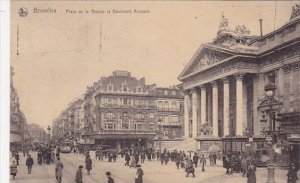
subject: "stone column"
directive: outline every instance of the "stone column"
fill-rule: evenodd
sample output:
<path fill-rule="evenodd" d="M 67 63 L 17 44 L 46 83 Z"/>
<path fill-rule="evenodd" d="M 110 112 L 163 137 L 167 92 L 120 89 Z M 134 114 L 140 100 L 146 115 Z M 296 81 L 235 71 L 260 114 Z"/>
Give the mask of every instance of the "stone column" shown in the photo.
<path fill-rule="evenodd" d="M 229 135 L 229 129 L 230 131 L 229 126 L 229 81 L 227 77 L 222 79 L 223 83 L 223 94 L 224 92 L 223 101 L 224 99 L 223 106 L 224 104 L 223 109 L 223 114 L 224 130 L 224 137 L 228 135 Z"/>
<path fill-rule="evenodd" d="M 198 127 L 197 122 L 198 124 L 198 94 L 196 88 L 194 88 L 192 92 L 192 135 L 194 138 L 197 137 Z"/>
<path fill-rule="evenodd" d="M 184 136 L 185 138 L 189 138 L 189 109 L 190 107 L 189 105 L 190 101 L 189 103 L 190 98 L 188 93 L 185 93 L 184 98 Z"/>
<path fill-rule="evenodd" d="M 244 119 L 243 114 L 244 116 L 243 109 L 243 79 L 244 75 L 243 73 L 239 73 L 235 75 L 236 81 L 236 135 L 239 136 L 243 135 L 243 127 Z"/>
<path fill-rule="evenodd" d="M 212 81 L 214 82 L 211 82 L 212 86 L 212 104 L 213 102 L 212 107 L 212 121 L 213 131 L 213 135 L 216 137 L 218 137 L 218 86 L 216 81 Z"/>
<path fill-rule="evenodd" d="M 200 85 L 201 93 L 201 124 L 203 124 L 207 122 L 206 107 L 207 106 L 206 103 L 206 89 L 204 85 L 202 85 L 201 87 Z"/>

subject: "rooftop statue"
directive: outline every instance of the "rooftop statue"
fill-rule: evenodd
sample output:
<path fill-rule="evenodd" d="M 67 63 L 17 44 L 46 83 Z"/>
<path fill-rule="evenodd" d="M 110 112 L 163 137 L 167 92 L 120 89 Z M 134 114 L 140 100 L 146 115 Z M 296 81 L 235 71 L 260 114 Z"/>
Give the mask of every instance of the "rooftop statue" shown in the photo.
<path fill-rule="evenodd" d="M 292 7 L 292 11 L 291 15 L 290 20 L 295 18 L 296 17 L 300 15 L 300 4 L 296 4 L 296 5 Z"/>

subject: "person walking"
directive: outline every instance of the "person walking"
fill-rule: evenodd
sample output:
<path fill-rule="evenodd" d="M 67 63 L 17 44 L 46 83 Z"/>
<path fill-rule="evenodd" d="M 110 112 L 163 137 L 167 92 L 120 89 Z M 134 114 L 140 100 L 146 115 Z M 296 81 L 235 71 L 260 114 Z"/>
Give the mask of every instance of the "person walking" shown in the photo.
<path fill-rule="evenodd" d="M 28 174 L 31 174 L 33 163 L 34 165 L 34 161 L 31 157 L 31 155 L 28 155 L 28 158 L 26 160 L 26 165 L 28 169 Z"/>
<path fill-rule="evenodd" d="M 62 179 L 62 174 L 63 164 L 60 160 L 60 158 L 57 158 L 55 171 L 55 175 L 56 177 L 57 183 L 61 183 Z"/>
<path fill-rule="evenodd" d="M 187 160 L 186 171 L 185 169 L 186 173 L 186 177 L 189 177 L 190 172 L 194 178 L 195 177 L 195 173 L 194 175 L 195 170 L 193 166 L 193 164 L 192 160 L 188 158 Z"/>
<path fill-rule="evenodd" d="M 199 158 L 197 153 L 194 153 L 193 160 L 194 165 L 195 163 L 195 168 L 197 168 L 197 166 Z"/>
<path fill-rule="evenodd" d="M 16 151 L 15 156 L 16 161 L 17 165 L 19 165 L 19 161 L 20 159 L 18 151 Z"/>
<path fill-rule="evenodd" d="M 243 177 L 245 177 L 247 174 L 247 166 L 248 168 L 247 163 L 247 159 L 244 157 L 242 157 L 241 161 L 241 165 Z"/>
<path fill-rule="evenodd" d="M 108 179 L 108 183 L 114 183 L 114 179 L 111 177 L 111 173 L 110 172 L 106 172 L 106 175 Z"/>
<path fill-rule="evenodd" d="M 83 183 L 82 178 L 82 170 L 83 166 L 81 165 L 80 165 L 77 170 L 75 180 L 76 183 Z"/>
<path fill-rule="evenodd" d="M 18 171 L 17 168 L 17 164 L 15 160 L 13 160 L 10 166 L 10 175 L 14 176 L 13 177 L 14 180 Z"/>
<path fill-rule="evenodd" d="M 202 163 L 202 172 L 206 171 L 205 170 L 205 168 L 204 168 L 206 164 L 206 158 L 204 157 L 204 153 L 200 159 L 200 164 L 199 162 L 200 166 Z"/>
<path fill-rule="evenodd" d="M 136 174 L 135 179 L 135 183 L 143 183 L 143 176 L 144 174 L 142 168 L 141 170 L 141 165 L 138 164 L 136 167 L 138 168 Z"/>
<path fill-rule="evenodd" d="M 125 162 L 126 160 L 125 166 L 129 166 L 130 158 L 130 157 L 128 153 L 126 153 L 125 158 Z"/>
<path fill-rule="evenodd" d="M 289 170 L 288 171 L 287 176 L 288 178 L 287 183 L 297 183 L 298 178 L 297 174 L 297 170 L 295 165 L 293 162 L 290 166 Z"/>
<path fill-rule="evenodd" d="M 129 167 L 129 168 L 134 167 L 136 167 L 136 161 L 134 156 L 131 157 L 131 161 Z"/>
<path fill-rule="evenodd" d="M 256 168 L 251 161 L 249 167 L 248 165 L 247 176 L 247 183 L 256 183 Z"/>
<path fill-rule="evenodd" d="M 85 161 L 87 172 L 87 174 L 90 175 L 90 171 L 92 168 L 92 161 L 89 155 L 88 154 Z"/>

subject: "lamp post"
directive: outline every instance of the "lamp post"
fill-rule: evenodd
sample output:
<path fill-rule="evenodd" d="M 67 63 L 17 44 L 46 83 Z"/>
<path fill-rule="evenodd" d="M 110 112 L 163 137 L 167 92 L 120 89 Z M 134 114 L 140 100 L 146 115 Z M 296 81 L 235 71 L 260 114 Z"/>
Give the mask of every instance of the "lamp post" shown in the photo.
<path fill-rule="evenodd" d="M 50 146 L 50 132 L 51 128 L 49 124 L 47 129 L 48 131 L 48 142 Z"/>
<path fill-rule="evenodd" d="M 269 110 L 269 129 L 267 132 L 271 137 L 274 135 L 275 129 L 275 124 L 273 112 L 273 105 L 277 103 L 274 103 L 275 100 L 274 96 L 276 88 L 274 84 L 272 83 L 270 83 L 265 86 L 265 94 L 267 98 Z M 270 159 L 268 165 L 268 173 L 267 182 L 265 183 L 275 183 L 274 172 L 274 164 L 273 166 L 274 160 L 274 156 L 272 147 L 273 145 L 272 140 L 270 141 L 267 142 L 268 146 L 269 155 Z"/>
<path fill-rule="evenodd" d="M 158 133 L 159 147 L 159 157 L 161 157 L 161 146 L 162 132 L 161 121 L 162 121 L 159 117 L 158 122 L 158 129 L 159 127 Z"/>

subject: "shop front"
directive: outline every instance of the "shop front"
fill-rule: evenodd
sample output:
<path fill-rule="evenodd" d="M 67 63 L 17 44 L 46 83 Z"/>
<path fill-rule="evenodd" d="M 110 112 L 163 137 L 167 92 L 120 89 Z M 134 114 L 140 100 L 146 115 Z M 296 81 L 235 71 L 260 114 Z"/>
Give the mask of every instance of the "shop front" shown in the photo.
<path fill-rule="evenodd" d="M 281 149 L 284 149 L 281 152 L 282 155 L 286 155 L 288 157 L 285 162 L 291 163 L 295 163 L 299 168 L 300 166 L 300 112 L 292 112 L 290 113 L 284 113 L 277 115 L 281 118 L 279 119 L 280 125 L 280 130 L 286 134 L 285 138 L 281 141 L 285 141 L 286 142 L 281 142 L 281 144 L 284 144 Z"/>

